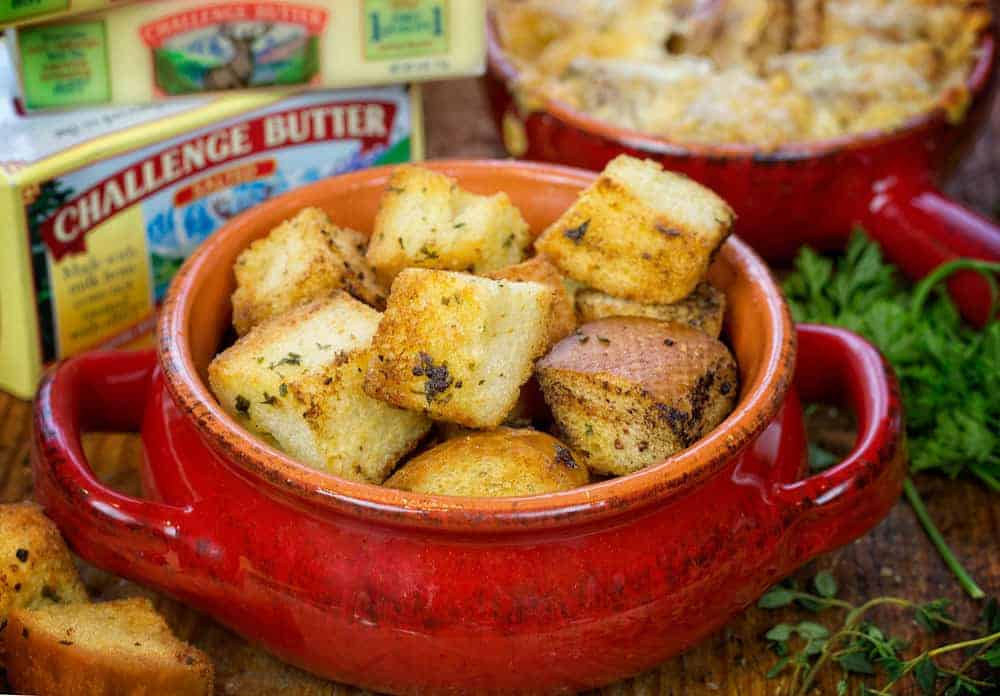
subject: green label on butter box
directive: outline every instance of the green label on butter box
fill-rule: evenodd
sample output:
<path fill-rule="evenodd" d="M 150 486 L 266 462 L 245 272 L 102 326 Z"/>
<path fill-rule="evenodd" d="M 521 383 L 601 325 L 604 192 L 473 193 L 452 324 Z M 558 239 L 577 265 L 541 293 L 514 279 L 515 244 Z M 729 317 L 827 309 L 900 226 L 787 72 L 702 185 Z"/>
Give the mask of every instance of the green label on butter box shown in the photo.
<path fill-rule="evenodd" d="M 68 9 L 70 0 L 0 0 L 0 22 L 4 22 L 29 17 L 34 15 Z"/>
<path fill-rule="evenodd" d="M 71 105 L 108 103 L 111 98 L 105 27 L 101 20 L 24 28 L 18 34 L 22 64 L 24 96 L 28 108 L 47 108 Z"/>
<path fill-rule="evenodd" d="M 449 5 L 448 0 L 364 0 L 364 56 L 366 60 L 388 60 L 446 54 L 449 48 Z"/>

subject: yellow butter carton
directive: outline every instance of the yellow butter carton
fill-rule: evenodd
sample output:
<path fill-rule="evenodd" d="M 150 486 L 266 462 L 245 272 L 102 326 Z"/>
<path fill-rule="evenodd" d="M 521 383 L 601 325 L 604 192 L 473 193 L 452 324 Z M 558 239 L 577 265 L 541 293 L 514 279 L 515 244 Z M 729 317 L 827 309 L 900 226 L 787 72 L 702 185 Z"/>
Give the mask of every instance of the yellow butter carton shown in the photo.
<path fill-rule="evenodd" d="M 29 24 L 119 6 L 130 0 L 0 0 L 0 28 Z"/>
<path fill-rule="evenodd" d="M 484 70 L 485 40 L 485 0 L 294 0 L 217 1 L 208 3 L 195 0 L 144 0 L 112 10 L 11 31 L 8 36 L 16 55 L 25 107 L 30 110 L 111 103 L 143 103 L 162 98 L 209 92 L 296 86 L 326 88 L 406 82 L 480 73 Z"/>
<path fill-rule="evenodd" d="M 271 197 L 322 178 L 363 167 L 419 159 L 422 153 L 421 114 L 416 87 L 389 86 L 338 91 L 320 91 L 281 96 L 259 93 L 171 101 L 144 106 L 25 116 L 15 114 L 8 99 L 0 102 L 0 222 L 0 388 L 29 398 L 45 363 L 88 349 L 126 346 L 152 329 L 155 311 L 175 271 L 200 242 L 233 216 Z"/>

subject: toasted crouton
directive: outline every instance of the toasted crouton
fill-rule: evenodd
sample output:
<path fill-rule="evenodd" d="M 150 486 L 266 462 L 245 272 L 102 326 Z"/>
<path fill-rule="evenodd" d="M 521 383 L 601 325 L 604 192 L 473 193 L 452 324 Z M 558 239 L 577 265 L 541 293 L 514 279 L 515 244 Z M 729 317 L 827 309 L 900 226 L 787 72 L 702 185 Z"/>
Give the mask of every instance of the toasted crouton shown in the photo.
<path fill-rule="evenodd" d="M 593 472 L 624 475 L 661 461 L 694 443 L 722 421 L 734 407 L 737 391 L 737 365 L 726 347 L 720 341 L 692 328 L 646 318 L 606 318 L 581 326 L 576 334 L 561 341 L 537 364 L 536 373 L 564 440 Z"/>
<path fill-rule="evenodd" d="M 587 484 L 589 480 L 588 470 L 575 459 L 569 448 L 550 435 L 535 430 L 502 428 L 494 431 L 473 433 L 451 439 L 412 459 L 388 479 L 385 486 L 410 491 L 446 495 L 496 497 L 533 495 L 572 489 Z"/>
<path fill-rule="evenodd" d="M 622 155 L 610 162 L 601 175 L 556 222 L 549 227 L 536 242 L 536 249 L 548 256 L 560 270 L 581 283 L 614 296 L 649 304 L 670 304 L 687 296 L 703 278 L 715 252 L 729 234 L 735 216 L 729 206 L 713 192 L 682 175 L 663 170 L 659 164 Z"/>
<path fill-rule="evenodd" d="M 679 301 L 671 304 L 644 304 L 611 296 L 596 290 L 588 289 L 578 292 L 576 296 L 576 311 L 581 324 L 612 316 L 630 316 L 645 317 L 683 324 L 702 331 L 711 336 L 717 338 L 721 332 L 725 310 L 725 294 L 708 283 L 702 281 L 691 294 Z"/>
<path fill-rule="evenodd" d="M 419 414 L 394 408 L 365 394 L 362 388 L 370 357 L 369 344 L 382 316 L 377 311 L 339 291 L 329 298 L 298 307 L 259 325 L 214 359 L 208 370 L 212 389 L 224 408 L 256 433 L 270 437 L 286 452 L 312 467 L 350 479 L 379 483 L 388 475 L 398 459 L 414 447 L 430 426 L 430 422 Z"/>
<path fill-rule="evenodd" d="M 364 235 L 351 229 L 335 227 L 322 210 L 310 206 L 271 231 L 268 236 L 254 242 L 240 254 L 234 268 L 237 284 L 233 297 L 233 322 L 238 335 L 243 335 L 258 323 L 278 315 L 298 305 L 329 295 L 331 291 L 342 288 L 358 299 L 378 308 L 384 305 L 385 292 L 377 282 L 373 272 L 364 258 L 366 239 Z"/>
<path fill-rule="evenodd" d="M 388 286 L 399 272 L 406 267 L 420 267 L 486 273 L 521 261 L 530 242 L 529 226 L 504 192 L 490 196 L 476 195 L 460 188 L 451 177 L 416 166 L 403 166 L 395 169 L 380 203 L 367 256 L 368 262 L 374 267 L 381 282 Z"/>
<path fill-rule="evenodd" d="M 569 334 L 576 328 L 575 308 L 572 295 L 557 268 L 542 255 L 538 255 L 528 260 L 490 273 L 486 276 L 496 280 L 531 281 L 551 287 L 555 292 L 550 323 L 549 347 Z"/>
<path fill-rule="evenodd" d="M 367 394 L 403 408 L 424 412 L 435 420 L 445 420 L 476 428 L 491 428 L 501 424 L 516 402 L 521 386 L 529 379 L 535 359 L 545 352 L 554 292 L 546 286 L 532 282 L 499 281 L 459 273 L 420 269 L 406 269 L 397 276 L 389 297 L 386 311 L 372 343 L 373 355 L 365 382 Z"/>
<path fill-rule="evenodd" d="M 10 618 L 9 657 L 7 671 L 9 682 L 21 693 L 79 696 L 166 694 L 181 696 L 210 695 L 213 689 L 213 668 L 207 657 L 198 650 L 176 639 L 165 622 L 147 599 L 137 598 L 101 603 L 83 603 L 14 610 Z"/>
<path fill-rule="evenodd" d="M 5 637 L 11 633 L 6 628 L 9 613 L 18 608 L 43 606 L 63 602 L 79 602 L 87 600 L 87 595 L 72 558 L 57 528 L 38 506 L 30 503 L 0 505 L 0 665 L 3 661 Z"/>

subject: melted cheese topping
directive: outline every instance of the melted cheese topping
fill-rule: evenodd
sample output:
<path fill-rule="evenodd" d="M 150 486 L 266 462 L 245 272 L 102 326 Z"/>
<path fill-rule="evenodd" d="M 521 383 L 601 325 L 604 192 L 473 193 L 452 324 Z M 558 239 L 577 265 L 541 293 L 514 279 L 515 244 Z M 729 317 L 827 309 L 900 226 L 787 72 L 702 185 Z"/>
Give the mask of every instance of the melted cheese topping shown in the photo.
<path fill-rule="evenodd" d="M 615 125 L 663 137 L 678 142 L 752 144 L 768 150 L 784 144 L 897 128 L 913 117 L 940 107 L 955 121 L 962 119 L 969 97 L 964 81 L 976 57 L 978 37 L 990 20 L 982 0 L 491 0 L 502 44 L 519 71 L 518 93 L 528 105 L 554 99 Z"/>

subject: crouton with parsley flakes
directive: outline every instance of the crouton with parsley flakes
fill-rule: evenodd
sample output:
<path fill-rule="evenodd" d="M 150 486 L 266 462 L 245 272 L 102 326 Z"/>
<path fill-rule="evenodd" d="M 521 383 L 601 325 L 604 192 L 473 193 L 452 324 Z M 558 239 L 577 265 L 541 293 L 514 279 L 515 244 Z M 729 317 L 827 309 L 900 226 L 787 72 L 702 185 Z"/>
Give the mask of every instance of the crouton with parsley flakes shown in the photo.
<path fill-rule="evenodd" d="M 669 304 L 645 304 L 614 297 L 596 290 L 586 289 L 579 291 L 576 295 L 576 311 L 580 323 L 586 323 L 604 318 L 616 316 L 630 316 L 645 317 L 683 324 L 702 331 L 715 338 L 719 337 L 722 329 L 726 303 L 724 293 L 707 282 L 701 282 L 691 294 L 677 302 Z"/>
<path fill-rule="evenodd" d="M 735 216 L 730 207 L 714 193 L 683 175 L 666 171 L 656 162 L 621 155 L 608 164 L 595 183 L 581 193 L 576 202 L 538 238 L 534 246 L 572 279 L 612 296 L 648 304 L 667 304 L 676 302 L 691 293 L 703 278 L 716 251 L 729 235 Z"/>
<path fill-rule="evenodd" d="M 373 355 L 365 381 L 366 393 L 399 407 L 425 413 L 434 419 L 448 421 L 474 428 L 491 428 L 500 425 L 514 406 L 523 384 L 530 378 L 535 360 L 545 352 L 550 334 L 551 309 L 555 294 L 551 288 L 534 282 L 501 281 L 441 270 L 406 269 L 397 276 L 389 295 L 386 312 L 372 342 Z"/>
<path fill-rule="evenodd" d="M 402 456 L 409 452 L 430 428 L 431 422 L 420 414 L 400 409 L 369 397 L 362 387 L 371 356 L 370 343 L 382 315 L 341 291 L 329 298 L 301 306 L 271 320 L 263 322 L 214 359 L 209 368 L 209 378 L 213 391 L 224 408 L 252 431 L 273 441 L 291 456 L 312 467 L 353 480 L 381 483 Z"/>
<path fill-rule="evenodd" d="M 537 364 L 536 373 L 563 440 L 592 471 L 612 475 L 628 474 L 661 462 L 705 436 L 732 412 L 738 397 L 738 372 L 736 362 L 724 344 L 700 331 L 682 325 L 639 317 L 612 317 L 582 325 L 575 334 L 562 340 Z"/>
<path fill-rule="evenodd" d="M 366 257 L 382 283 L 388 287 L 400 271 L 408 267 L 416 267 L 463 271 L 482 274 L 521 262 L 531 241 L 528 225 L 505 193 L 478 195 L 464 190 L 449 176 L 420 167 L 411 165 L 397 168 L 393 173 L 380 203 Z"/>
<path fill-rule="evenodd" d="M 302 304 L 327 296 L 334 290 L 343 289 L 353 296 L 376 308 L 384 307 L 385 291 L 377 282 L 374 273 L 364 258 L 367 239 L 361 232 L 335 226 L 321 209 L 309 207 L 273 229 L 267 236 L 255 241 L 241 253 L 234 267 L 237 288 L 232 297 L 234 326 L 238 335 L 244 335 L 255 325 Z"/>

